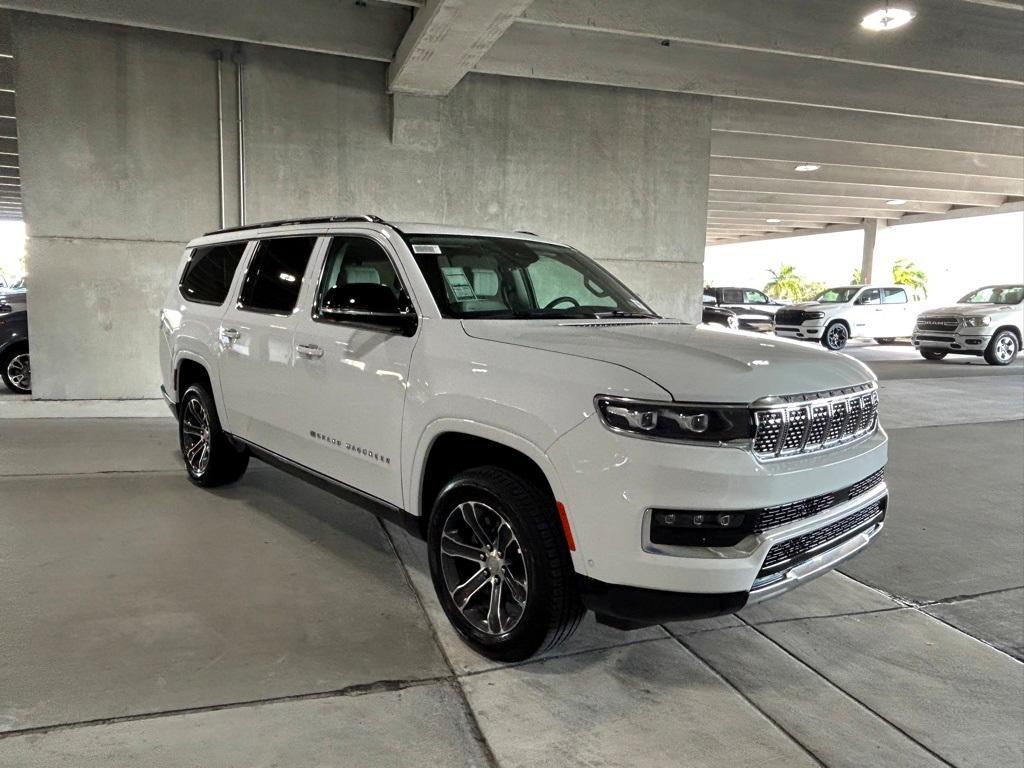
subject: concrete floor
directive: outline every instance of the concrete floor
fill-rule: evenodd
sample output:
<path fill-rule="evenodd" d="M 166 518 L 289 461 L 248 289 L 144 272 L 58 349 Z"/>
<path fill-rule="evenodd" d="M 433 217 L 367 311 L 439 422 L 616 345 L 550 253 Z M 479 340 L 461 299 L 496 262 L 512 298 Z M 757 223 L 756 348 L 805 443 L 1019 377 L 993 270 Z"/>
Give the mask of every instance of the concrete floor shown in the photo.
<path fill-rule="evenodd" d="M 0 419 L 0 766 L 399 766 L 665 766 L 669 765 L 1010 766 L 1024 762 L 1024 368 L 995 369 L 968 360 L 926 364 L 910 348 L 857 345 L 849 353 L 870 363 L 882 378 L 884 421 L 891 434 L 892 511 L 878 543 L 842 569 L 783 597 L 730 617 L 622 633 L 587 622 L 570 643 L 547 657 L 514 666 L 497 665 L 470 652 L 451 632 L 432 594 L 422 544 L 309 486 L 257 463 L 238 485 L 211 494 L 184 481 L 171 419 Z"/>

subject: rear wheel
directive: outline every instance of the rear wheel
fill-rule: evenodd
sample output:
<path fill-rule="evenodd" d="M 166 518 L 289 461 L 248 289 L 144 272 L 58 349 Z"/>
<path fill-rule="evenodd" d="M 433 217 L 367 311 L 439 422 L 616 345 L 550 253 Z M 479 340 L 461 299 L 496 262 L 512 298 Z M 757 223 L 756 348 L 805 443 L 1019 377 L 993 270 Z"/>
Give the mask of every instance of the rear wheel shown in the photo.
<path fill-rule="evenodd" d="M 11 347 L 0 357 L 0 376 L 8 389 L 18 394 L 31 394 L 31 369 L 29 352 L 27 345 L 19 344 Z"/>
<path fill-rule="evenodd" d="M 941 360 L 947 356 L 947 352 L 939 350 L 933 350 L 921 349 L 920 352 L 921 356 L 927 360 L 933 360 L 931 361 Z"/>
<path fill-rule="evenodd" d="M 442 491 L 434 505 L 428 528 L 429 565 L 436 594 L 450 622 L 470 646 L 488 658 L 508 662 L 521 660 L 564 641 L 576 630 L 584 612 L 576 589 L 575 573 L 550 495 L 525 478 L 499 467 L 480 467 L 462 472 Z"/>
<path fill-rule="evenodd" d="M 991 340 L 984 354 L 985 360 L 991 365 L 1004 366 L 1013 362 L 1019 352 L 1019 343 L 1014 333 L 1008 330 L 1004 330 L 997 333 Z"/>
<path fill-rule="evenodd" d="M 236 481 L 246 470 L 249 459 L 248 452 L 233 445 L 221 428 L 213 399 L 201 384 L 195 384 L 187 389 L 179 405 L 179 435 L 180 445 L 190 480 L 197 485 L 204 487 L 215 487 Z"/>
<path fill-rule="evenodd" d="M 895 337 L 879 337 L 874 340 L 880 345 L 887 345 L 891 344 L 895 342 Z"/>
<path fill-rule="evenodd" d="M 849 339 L 849 331 L 844 323 L 837 321 L 829 325 L 822 337 L 821 343 L 827 348 L 831 350 L 836 351 L 843 349 L 846 345 Z"/>

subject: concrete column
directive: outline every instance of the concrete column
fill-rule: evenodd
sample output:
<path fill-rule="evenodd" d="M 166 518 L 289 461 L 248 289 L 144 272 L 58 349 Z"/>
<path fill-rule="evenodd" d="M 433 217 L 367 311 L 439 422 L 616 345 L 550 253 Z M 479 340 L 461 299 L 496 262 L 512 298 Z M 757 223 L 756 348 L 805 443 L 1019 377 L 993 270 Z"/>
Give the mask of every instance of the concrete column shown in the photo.
<path fill-rule="evenodd" d="M 887 226 L 887 221 L 878 219 L 866 219 L 864 223 L 864 235 L 862 259 L 861 274 L 862 283 L 867 284 L 871 283 L 874 278 L 875 253 L 879 246 L 880 238 Z"/>

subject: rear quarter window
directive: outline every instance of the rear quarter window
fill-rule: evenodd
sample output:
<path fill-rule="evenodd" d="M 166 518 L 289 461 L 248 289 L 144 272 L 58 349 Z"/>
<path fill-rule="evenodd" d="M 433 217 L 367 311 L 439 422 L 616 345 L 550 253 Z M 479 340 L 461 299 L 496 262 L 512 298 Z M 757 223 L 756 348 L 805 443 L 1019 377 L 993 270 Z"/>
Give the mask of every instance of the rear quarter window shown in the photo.
<path fill-rule="evenodd" d="M 239 242 L 199 247 L 193 249 L 183 272 L 179 287 L 180 294 L 188 301 L 207 304 L 219 305 L 224 302 L 237 267 L 247 246 L 247 242 Z"/>

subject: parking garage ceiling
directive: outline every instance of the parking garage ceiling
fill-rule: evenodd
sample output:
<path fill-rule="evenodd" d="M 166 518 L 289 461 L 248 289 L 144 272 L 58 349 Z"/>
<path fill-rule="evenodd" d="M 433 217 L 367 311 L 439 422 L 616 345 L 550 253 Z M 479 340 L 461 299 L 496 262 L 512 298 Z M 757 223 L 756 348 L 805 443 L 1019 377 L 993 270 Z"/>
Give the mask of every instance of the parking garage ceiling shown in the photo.
<path fill-rule="evenodd" d="M 862 18 L 886 6 L 885 0 L 485 0 L 296 1 L 252 0 L 213 0 L 202 4 L 161 0 L 95 0 L 87 5 L 71 0 L 0 1 L 4 7 L 389 61 L 389 88 L 395 92 L 444 96 L 469 72 L 701 94 L 713 97 L 707 239 L 710 243 L 855 226 L 867 219 L 957 215 L 1019 207 L 1024 191 L 1024 3 L 994 0 L 892 0 L 891 6 L 913 11 L 914 19 L 897 29 L 874 31 L 862 27 Z M 0 217 L 21 216 L 9 36 L 3 30 L 0 66 Z"/>

